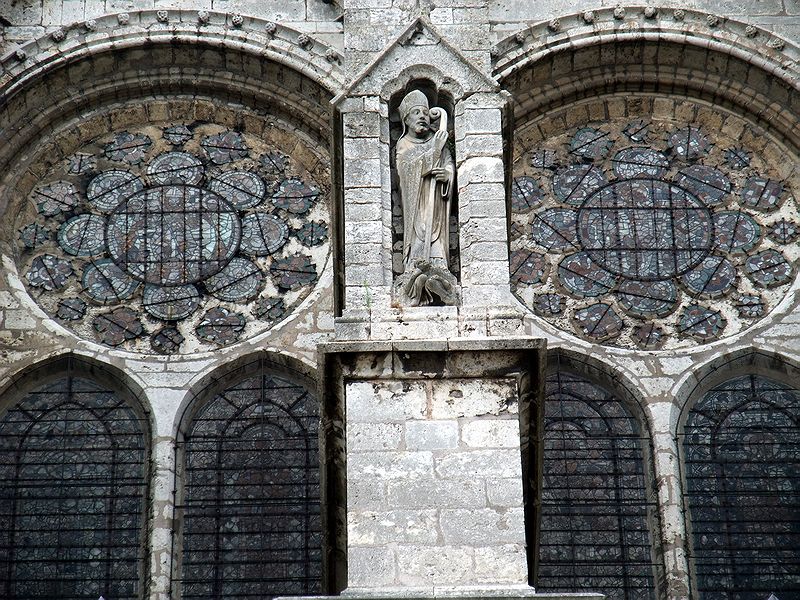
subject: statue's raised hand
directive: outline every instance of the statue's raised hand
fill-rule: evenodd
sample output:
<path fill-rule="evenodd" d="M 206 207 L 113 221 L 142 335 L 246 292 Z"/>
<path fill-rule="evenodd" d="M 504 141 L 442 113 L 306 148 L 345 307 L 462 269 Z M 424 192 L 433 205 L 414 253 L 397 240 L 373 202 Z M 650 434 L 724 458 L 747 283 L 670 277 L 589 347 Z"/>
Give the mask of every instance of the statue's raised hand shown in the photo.
<path fill-rule="evenodd" d="M 448 137 L 448 132 L 445 130 L 438 130 L 434 135 L 434 146 L 437 153 L 441 152 L 445 145 L 447 141 Z"/>

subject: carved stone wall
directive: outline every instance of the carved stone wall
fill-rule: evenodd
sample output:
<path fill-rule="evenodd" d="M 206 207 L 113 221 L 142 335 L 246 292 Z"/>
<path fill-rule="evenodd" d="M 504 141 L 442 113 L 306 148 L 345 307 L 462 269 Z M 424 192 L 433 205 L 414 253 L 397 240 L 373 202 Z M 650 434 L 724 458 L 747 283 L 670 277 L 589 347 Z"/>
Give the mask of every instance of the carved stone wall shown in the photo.
<path fill-rule="evenodd" d="M 463 586 L 480 585 L 482 595 L 528 596 L 538 576 L 559 595 L 563 578 L 600 587 L 609 597 L 700 598 L 725 578 L 726 560 L 708 560 L 733 545 L 702 529 L 714 521 L 709 504 L 735 497 L 719 491 L 692 431 L 706 435 L 698 414 L 744 393 L 756 409 L 733 412 L 731 432 L 743 445 L 713 442 L 765 488 L 790 490 L 769 498 L 780 514 L 797 512 L 797 469 L 791 462 L 774 481 L 765 465 L 799 434 L 782 402 L 800 387 L 797 160 L 800 143 L 800 8 L 794 0 L 653 2 L 647 5 L 519 0 L 16 0 L 0 5 L 0 414 L 5 420 L 25 407 L 44 369 L 67 382 L 73 361 L 87 385 L 121 394 L 147 418 L 149 470 L 136 598 L 180 599 L 181 507 L 187 473 L 181 451 L 187 419 L 222 389 L 236 389 L 255 362 L 277 381 L 319 388 L 321 424 L 322 563 L 322 581 L 302 589 L 336 593 L 349 585 L 368 594 L 469 595 Z M 461 299 L 457 306 L 400 308 L 391 301 L 396 259 L 391 163 L 393 101 L 420 82 L 450 99 L 458 205 L 450 222 L 458 244 Z M 485 406 L 509 378 L 486 369 L 504 349 L 546 342 L 549 376 L 588 402 L 543 400 L 552 432 L 520 431 L 512 407 Z M 421 374 L 402 351 L 456 358 L 468 343 L 481 344 L 486 357 L 455 377 Z M 553 494 L 554 486 L 598 497 L 618 513 L 591 526 L 577 508 L 582 497 Z M 321 370 L 320 343 L 347 343 L 356 372 Z M 618 486 L 591 488 L 612 461 L 609 448 L 622 448 Z M 617 425 L 591 441 L 599 421 L 589 409 L 607 398 Z M 730 520 L 747 528 L 748 545 L 761 534 L 748 504 Z M 523 509 L 542 493 L 551 512 L 542 524 Z M 592 544 L 603 536 L 580 531 L 603 526 L 632 545 Z M 635 519 L 608 498 L 636 491 Z M 257 418 L 267 420 L 276 384 L 264 385 Z M 776 569 L 764 569 L 753 589 L 786 581 Z M 526 467 L 528 445 L 540 444 L 550 455 Z M 567 447 L 554 431 L 580 431 L 582 443 Z M 746 505 L 751 488 L 734 481 Z M 545 376 L 533 386 L 543 399 Z"/>

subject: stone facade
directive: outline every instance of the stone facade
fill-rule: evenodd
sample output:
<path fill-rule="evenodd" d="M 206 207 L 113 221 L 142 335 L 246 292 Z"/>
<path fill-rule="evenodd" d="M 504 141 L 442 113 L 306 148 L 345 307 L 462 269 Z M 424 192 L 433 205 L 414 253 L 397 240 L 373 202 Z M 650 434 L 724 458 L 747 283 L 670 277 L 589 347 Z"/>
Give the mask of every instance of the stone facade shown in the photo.
<path fill-rule="evenodd" d="M 540 456 L 545 374 L 563 369 L 600 385 L 629 406 L 643 434 L 643 468 L 655 511 L 649 521 L 656 598 L 699 598 L 688 511 L 682 432 L 689 410 L 704 394 L 734 377 L 752 373 L 800 389 L 800 323 L 797 272 L 800 12 L 795 0 L 657 2 L 646 4 L 497 0 L 269 0 L 11 0 L 0 7 L 0 348 L 0 386 L 3 410 L 33 388 L 41 368 L 61 369 L 69 358 L 138 399 L 149 428 L 150 483 L 143 599 L 177 599 L 179 509 L 186 419 L 227 378 L 254 360 L 317 392 L 321 405 L 326 592 L 379 597 L 519 597 L 532 594 Z M 413 88 L 449 106 L 456 177 L 451 247 L 457 250 L 458 306 L 399 307 L 393 300 L 399 216 L 392 168 L 399 100 Z M 564 278 L 562 258 L 576 249 L 546 237 L 559 229 L 544 214 L 587 221 L 602 186 L 558 188 L 557 175 L 574 166 L 583 181 L 590 164 L 609 180 L 648 180 L 652 214 L 671 219 L 691 203 L 694 228 L 718 235 L 667 242 L 675 294 L 638 290 L 628 296 L 669 303 L 665 308 L 632 309 L 614 280 L 591 275 L 599 253 L 631 250 L 636 262 L 657 242 L 611 243 L 606 229 L 583 234 L 580 250 L 596 257 Z M 129 209 L 103 201 L 108 190 L 132 182 L 124 177 L 93 195 L 91 182 L 109 171 L 133 173 L 145 187 L 222 196 L 225 209 L 183 208 L 179 223 L 227 234 L 242 269 L 237 276 L 198 250 L 202 278 L 182 274 L 183 296 L 161 270 L 149 280 L 112 249 L 106 215 L 124 215 L 119 247 L 134 243 Z M 667 189 L 691 165 L 708 175 L 682 185 L 693 197 L 660 213 L 657 189 Z M 633 145 L 657 160 L 628 178 L 615 170 Z M 169 173 L 203 163 L 201 176 L 159 182 L 154 160 L 168 161 Z M 700 130 L 698 155 L 670 140 L 670 134 Z M 725 248 L 723 212 L 747 216 L 751 234 L 734 225 Z M 217 183 L 230 173 L 265 186 L 265 192 Z M 188 229 L 170 239 L 162 227 L 159 253 L 193 239 Z M 169 127 L 192 128 L 181 143 L 170 143 Z M 626 127 L 650 124 L 650 137 L 637 140 Z M 95 247 L 85 237 L 91 223 L 100 223 Z M 630 205 L 615 218 L 642 222 Z M 716 260 L 710 273 L 695 270 L 708 258 Z M 649 347 L 655 329 L 666 339 Z"/>

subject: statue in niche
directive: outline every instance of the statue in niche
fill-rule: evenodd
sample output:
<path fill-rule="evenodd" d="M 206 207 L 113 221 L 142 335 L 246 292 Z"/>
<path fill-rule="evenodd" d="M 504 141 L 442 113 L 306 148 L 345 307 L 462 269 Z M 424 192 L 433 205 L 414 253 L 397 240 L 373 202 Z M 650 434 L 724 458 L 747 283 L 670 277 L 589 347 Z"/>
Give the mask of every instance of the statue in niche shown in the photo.
<path fill-rule="evenodd" d="M 458 286 L 456 278 L 449 270 L 449 220 L 454 183 L 454 160 L 448 147 L 447 114 L 444 109 L 438 107 L 430 108 L 427 97 L 420 90 L 413 90 L 405 96 L 398 107 L 404 131 L 395 147 L 395 161 L 399 183 L 404 226 L 402 255 L 404 271 L 395 285 L 402 304 L 414 306 L 437 305 L 454 305 L 458 303 Z M 438 126 L 434 132 L 431 120 L 438 120 Z"/>

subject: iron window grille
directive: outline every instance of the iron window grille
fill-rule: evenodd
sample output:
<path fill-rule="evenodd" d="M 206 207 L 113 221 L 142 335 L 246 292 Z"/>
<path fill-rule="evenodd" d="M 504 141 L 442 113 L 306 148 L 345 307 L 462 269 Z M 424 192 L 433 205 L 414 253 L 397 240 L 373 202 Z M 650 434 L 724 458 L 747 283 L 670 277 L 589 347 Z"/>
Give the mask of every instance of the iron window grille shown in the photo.
<path fill-rule="evenodd" d="M 182 563 L 179 570 L 179 584 L 182 600 L 269 598 L 280 595 L 319 594 L 322 588 L 322 539 L 318 442 L 319 414 L 317 400 L 306 388 L 262 370 L 259 374 L 241 380 L 215 396 L 197 412 L 179 446 L 184 453 L 185 489 L 183 502 L 177 506 L 177 515 L 182 524 Z"/>
<path fill-rule="evenodd" d="M 764 600 L 773 593 L 782 600 L 800 599 L 800 392 L 762 376 L 750 375 L 729 380 L 706 393 L 689 412 L 682 434 L 685 474 L 685 500 L 691 520 L 690 526 L 693 545 L 691 552 L 696 590 L 702 600 Z"/>
<path fill-rule="evenodd" d="M 143 597 L 142 573 L 145 562 L 145 514 L 148 491 L 146 471 L 146 423 L 120 395 L 89 379 L 68 374 L 37 387 L 0 417 L 0 596 L 7 599 L 94 600 L 101 596 L 109 600 L 133 600 Z"/>
<path fill-rule="evenodd" d="M 537 578 L 535 584 L 538 591 L 597 591 L 614 600 L 653 599 L 655 594 L 654 574 L 656 567 L 653 555 L 649 524 L 654 504 L 648 497 L 642 450 L 646 443 L 635 421 L 621 401 L 597 385 L 579 376 L 557 371 L 547 377 L 544 413 L 543 473 Z"/>

